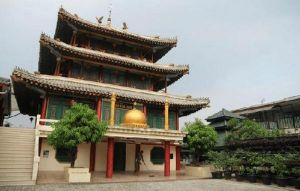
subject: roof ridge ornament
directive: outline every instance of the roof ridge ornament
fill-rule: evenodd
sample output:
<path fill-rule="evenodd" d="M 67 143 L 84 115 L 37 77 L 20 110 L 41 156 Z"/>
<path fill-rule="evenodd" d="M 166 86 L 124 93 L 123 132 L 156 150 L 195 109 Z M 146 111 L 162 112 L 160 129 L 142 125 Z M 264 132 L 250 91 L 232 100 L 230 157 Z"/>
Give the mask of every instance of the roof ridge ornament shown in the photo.
<path fill-rule="evenodd" d="M 100 18 L 96 17 L 96 21 L 97 20 L 99 24 L 102 24 L 102 19 L 103 21 L 104 16 L 98 17 Z"/>
<path fill-rule="evenodd" d="M 110 3 L 109 8 L 109 13 L 107 21 L 107 24 L 110 28 L 111 26 L 111 19 L 112 7 L 112 3 Z"/>

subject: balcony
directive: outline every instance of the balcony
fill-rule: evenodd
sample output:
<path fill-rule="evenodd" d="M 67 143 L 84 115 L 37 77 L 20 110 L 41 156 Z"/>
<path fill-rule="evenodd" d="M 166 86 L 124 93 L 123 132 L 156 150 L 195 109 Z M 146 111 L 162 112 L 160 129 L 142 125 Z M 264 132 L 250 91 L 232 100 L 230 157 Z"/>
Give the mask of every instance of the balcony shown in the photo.
<path fill-rule="evenodd" d="M 105 135 L 103 136 L 108 137 L 112 137 L 124 139 L 144 139 L 148 140 L 167 141 L 182 142 L 184 137 L 186 136 L 186 133 L 182 131 L 178 130 L 167 130 L 163 129 L 145 128 L 128 127 L 118 126 L 112 126 L 114 127 L 109 127 Z M 50 124 L 52 124 L 58 121 L 59 120 L 47 119 L 41 119 L 39 114 L 38 116 L 37 114 L 36 128 L 40 133 L 40 137 L 47 137 L 49 133 L 50 134 L 53 129 Z"/>

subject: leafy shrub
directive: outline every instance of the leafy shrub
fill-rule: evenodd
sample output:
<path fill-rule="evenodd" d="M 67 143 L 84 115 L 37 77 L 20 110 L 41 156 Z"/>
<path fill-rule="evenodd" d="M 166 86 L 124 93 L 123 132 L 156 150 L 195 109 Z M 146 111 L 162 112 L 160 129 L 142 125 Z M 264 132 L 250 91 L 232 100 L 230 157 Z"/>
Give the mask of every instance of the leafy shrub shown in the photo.
<path fill-rule="evenodd" d="M 85 142 L 88 143 L 95 143 L 99 142 L 102 137 L 105 133 L 108 127 L 107 123 L 98 121 L 96 114 L 94 110 L 90 109 L 88 105 L 80 104 L 75 104 L 69 109 L 68 109 L 62 119 L 52 125 L 54 129 L 48 137 L 48 144 L 53 146 L 55 148 L 62 148 L 68 150 L 71 161 L 71 167 L 73 167 L 76 159 L 77 149 L 77 145 Z"/>
<path fill-rule="evenodd" d="M 187 132 L 187 136 L 184 140 L 187 144 L 193 153 L 194 155 L 194 162 L 198 163 L 201 156 L 205 154 L 214 147 L 217 141 L 217 134 L 215 130 L 211 127 L 202 123 L 199 119 L 195 119 L 195 121 L 193 122 L 186 123 L 185 126 L 184 131 Z"/>

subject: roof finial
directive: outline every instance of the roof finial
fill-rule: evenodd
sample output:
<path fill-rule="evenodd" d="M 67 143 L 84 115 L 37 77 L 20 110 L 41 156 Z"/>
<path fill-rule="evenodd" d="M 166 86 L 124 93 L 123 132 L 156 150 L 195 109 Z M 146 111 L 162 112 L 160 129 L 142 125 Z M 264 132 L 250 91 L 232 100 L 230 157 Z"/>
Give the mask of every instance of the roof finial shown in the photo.
<path fill-rule="evenodd" d="M 107 21 L 107 25 L 110 26 L 111 26 L 111 17 L 112 7 L 112 3 L 110 3 L 109 8 L 109 15 Z"/>

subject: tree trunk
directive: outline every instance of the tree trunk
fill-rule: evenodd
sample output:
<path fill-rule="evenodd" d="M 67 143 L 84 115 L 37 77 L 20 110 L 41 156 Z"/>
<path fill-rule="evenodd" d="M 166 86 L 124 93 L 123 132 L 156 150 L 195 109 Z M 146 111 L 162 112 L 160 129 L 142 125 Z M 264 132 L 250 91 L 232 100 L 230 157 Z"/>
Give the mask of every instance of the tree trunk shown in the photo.
<path fill-rule="evenodd" d="M 71 168 L 74 168 L 75 164 L 75 162 L 77 155 L 77 147 L 73 148 L 71 148 L 69 152 L 70 156 L 71 166 Z"/>

